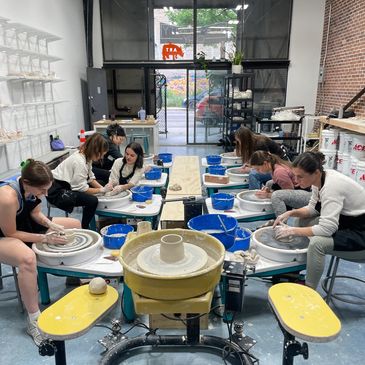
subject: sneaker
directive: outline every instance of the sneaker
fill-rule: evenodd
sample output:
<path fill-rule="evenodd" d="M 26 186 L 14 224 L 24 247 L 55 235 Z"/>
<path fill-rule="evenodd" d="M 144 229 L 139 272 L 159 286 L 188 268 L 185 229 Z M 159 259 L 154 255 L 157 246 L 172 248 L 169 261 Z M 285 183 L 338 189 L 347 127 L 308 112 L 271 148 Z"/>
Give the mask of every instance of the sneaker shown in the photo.
<path fill-rule="evenodd" d="M 32 337 L 35 344 L 39 347 L 42 341 L 46 338 L 42 336 L 37 326 L 37 322 L 35 321 L 29 321 L 28 319 L 27 329 L 26 331 L 28 335 Z"/>

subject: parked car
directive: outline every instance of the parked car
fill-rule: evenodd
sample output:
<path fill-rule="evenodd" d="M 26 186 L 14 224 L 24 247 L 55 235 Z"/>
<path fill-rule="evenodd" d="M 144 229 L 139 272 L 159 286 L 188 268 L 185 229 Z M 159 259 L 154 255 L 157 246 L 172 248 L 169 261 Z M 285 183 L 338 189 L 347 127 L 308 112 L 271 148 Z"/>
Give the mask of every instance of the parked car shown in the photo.
<path fill-rule="evenodd" d="M 206 120 L 210 120 L 215 119 L 218 123 L 223 117 L 223 98 L 224 97 L 220 96 L 207 95 L 201 99 L 199 103 L 197 103 L 196 115 L 196 119 L 204 124 Z"/>
<path fill-rule="evenodd" d="M 214 90 L 210 90 L 210 94 L 209 95 L 209 90 L 206 90 L 196 94 L 195 99 L 193 95 L 190 97 L 189 98 L 189 109 L 195 108 L 194 107 L 194 100 L 197 105 L 205 96 L 210 96 L 208 95 L 214 96 L 218 96 L 222 95 L 222 90 L 220 89 L 212 89 Z M 181 106 L 186 108 L 187 104 L 187 98 L 184 98 Z"/>

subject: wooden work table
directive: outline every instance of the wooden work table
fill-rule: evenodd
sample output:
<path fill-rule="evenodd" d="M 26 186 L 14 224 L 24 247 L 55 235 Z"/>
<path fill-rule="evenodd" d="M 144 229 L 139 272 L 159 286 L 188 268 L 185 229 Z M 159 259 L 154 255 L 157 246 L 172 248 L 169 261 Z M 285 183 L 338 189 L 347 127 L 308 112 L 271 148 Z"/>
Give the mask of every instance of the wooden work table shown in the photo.
<path fill-rule="evenodd" d="M 329 118 L 325 116 L 321 116 L 320 119 L 321 124 L 328 124 L 337 127 L 356 132 L 363 134 L 365 134 L 365 120 L 363 119 L 346 118 L 346 119 L 333 118 Z"/>

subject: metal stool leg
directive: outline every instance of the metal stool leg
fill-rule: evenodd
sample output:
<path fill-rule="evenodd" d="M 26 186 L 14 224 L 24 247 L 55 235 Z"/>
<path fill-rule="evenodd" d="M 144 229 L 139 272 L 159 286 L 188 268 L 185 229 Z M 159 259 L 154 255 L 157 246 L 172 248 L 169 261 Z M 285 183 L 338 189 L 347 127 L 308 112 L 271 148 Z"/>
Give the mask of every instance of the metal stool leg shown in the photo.
<path fill-rule="evenodd" d="M 339 263 L 340 259 L 341 258 L 337 257 L 335 258 L 334 255 L 331 259 L 329 270 L 332 269 L 332 273 L 331 271 L 327 277 L 328 277 L 330 281 L 328 290 L 327 292 L 326 303 L 329 303 L 331 299 L 332 292 L 336 276 Z M 334 267 L 333 264 L 334 258 L 335 260 Z"/>

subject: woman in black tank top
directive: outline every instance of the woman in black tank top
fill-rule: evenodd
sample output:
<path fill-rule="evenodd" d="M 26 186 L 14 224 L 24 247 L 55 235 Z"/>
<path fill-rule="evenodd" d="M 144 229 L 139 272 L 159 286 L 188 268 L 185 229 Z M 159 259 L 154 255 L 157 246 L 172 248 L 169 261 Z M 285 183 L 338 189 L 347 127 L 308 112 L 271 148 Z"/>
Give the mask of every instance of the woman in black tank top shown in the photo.
<path fill-rule="evenodd" d="M 22 169 L 21 176 L 17 181 L 5 182 L 0 187 L 0 261 L 9 265 L 18 267 L 19 271 L 18 279 L 22 299 L 29 316 L 27 331 L 38 346 L 42 339 L 38 331 L 36 322 L 39 315 L 36 258 L 35 254 L 31 248 L 31 244 L 39 242 L 57 244 L 63 244 L 67 242 L 65 238 L 55 232 L 61 232 L 66 228 L 80 228 L 80 222 L 72 218 L 60 218 L 48 219 L 41 211 L 41 197 L 47 195 L 48 190 L 52 184 L 53 176 L 48 166 L 41 162 L 28 159 Z M 48 229 L 56 234 L 45 234 Z"/>

